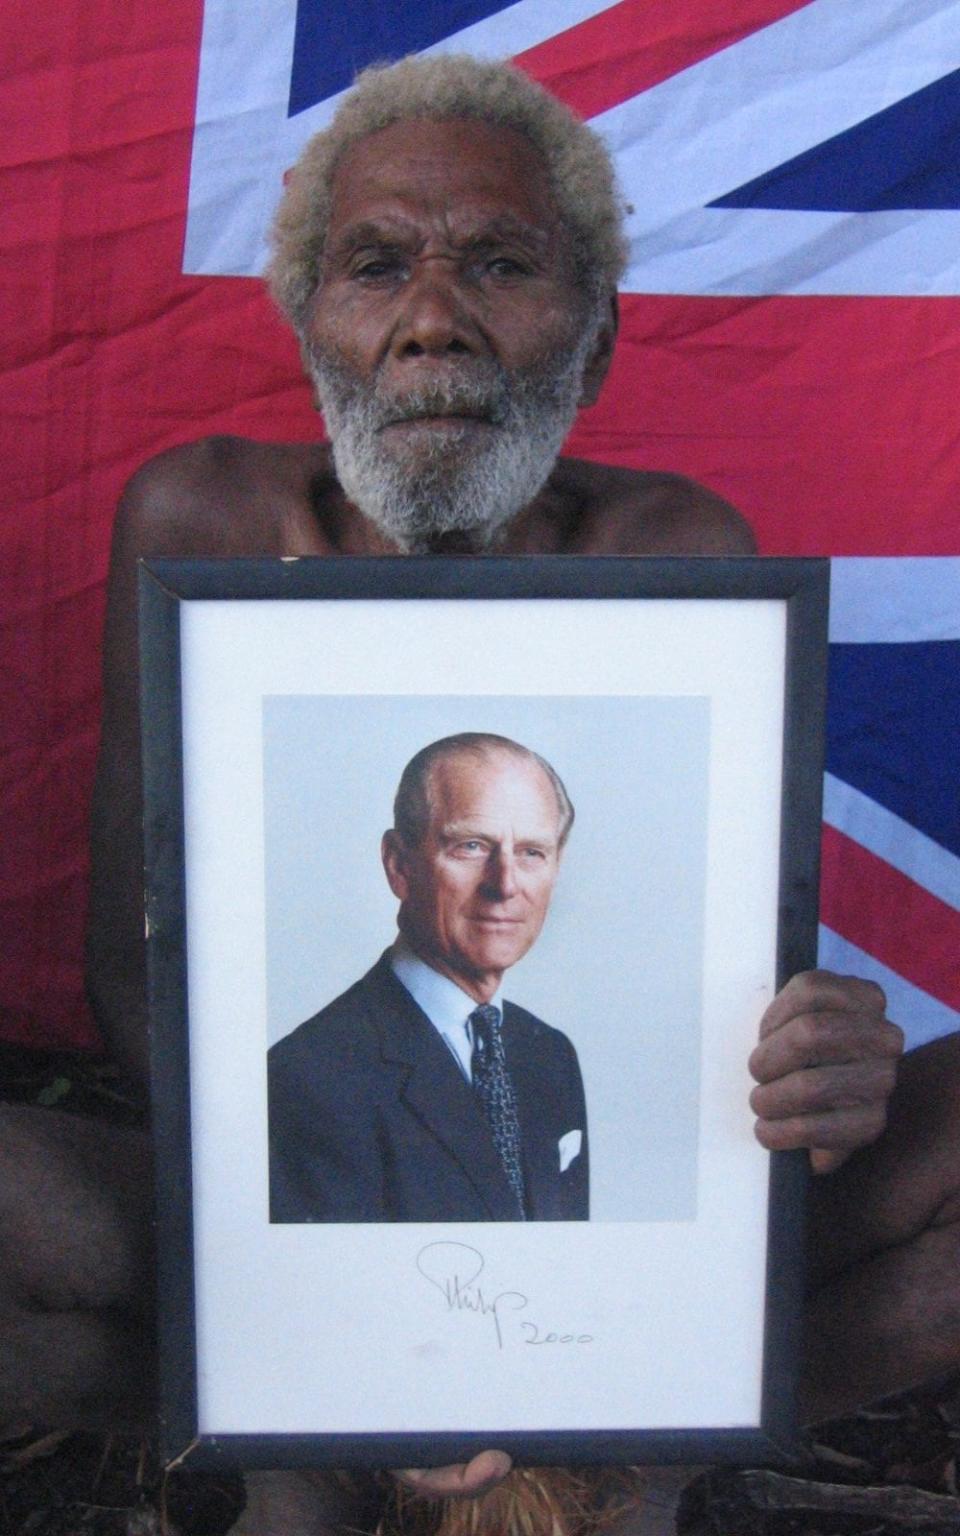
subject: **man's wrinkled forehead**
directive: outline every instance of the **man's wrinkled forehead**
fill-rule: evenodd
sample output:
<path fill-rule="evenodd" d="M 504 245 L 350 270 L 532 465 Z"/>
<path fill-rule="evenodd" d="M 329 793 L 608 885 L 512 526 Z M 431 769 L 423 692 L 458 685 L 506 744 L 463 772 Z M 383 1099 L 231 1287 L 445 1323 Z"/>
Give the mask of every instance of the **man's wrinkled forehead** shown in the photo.
<path fill-rule="evenodd" d="M 509 244 L 542 260 L 549 251 L 555 232 L 520 217 L 508 210 L 490 211 L 482 207 L 474 210 L 445 210 L 443 216 L 444 232 L 454 250 L 478 254 Z M 324 254 L 325 265 L 346 260 L 368 248 L 390 248 L 406 253 L 415 253 L 423 244 L 423 234 L 418 224 L 406 216 L 401 206 L 392 210 L 386 209 L 376 217 L 362 217 L 331 228 Z"/>
<path fill-rule="evenodd" d="M 459 242 L 501 237 L 522 239 L 541 254 L 564 239 L 565 230 L 541 153 L 518 129 L 473 118 L 434 120 L 413 118 L 394 123 L 349 144 L 333 173 L 326 250 L 339 249 L 365 225 L 382 224 L 401 238 L 426 220 L 438 221 Z"/>

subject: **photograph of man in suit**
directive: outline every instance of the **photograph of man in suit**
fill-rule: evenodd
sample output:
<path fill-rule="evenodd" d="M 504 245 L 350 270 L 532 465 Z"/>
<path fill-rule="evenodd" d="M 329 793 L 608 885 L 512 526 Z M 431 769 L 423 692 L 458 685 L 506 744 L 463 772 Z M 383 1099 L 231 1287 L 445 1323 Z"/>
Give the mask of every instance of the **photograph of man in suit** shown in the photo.
<path fill-rule="evenodd" d="M 575 812 L 558 774 L 543 758 L 513 740 L 488 733 L 464 733 L 435 741 L 416 754 L 402 774 L 394 805 L 394 825 L 382 839 L 382 859 L 389 886 L 399 901 L 397 940 L 361 981 L 270 1049 L 268 1054 L 271 1221 L 283 1222 L 583 1220 L 589 1215 L 588 1157 L 584 1092 L 576 1052 L 565 1035 L 501 996 L 503 977 L 534 945 L 545 920 Z"/>

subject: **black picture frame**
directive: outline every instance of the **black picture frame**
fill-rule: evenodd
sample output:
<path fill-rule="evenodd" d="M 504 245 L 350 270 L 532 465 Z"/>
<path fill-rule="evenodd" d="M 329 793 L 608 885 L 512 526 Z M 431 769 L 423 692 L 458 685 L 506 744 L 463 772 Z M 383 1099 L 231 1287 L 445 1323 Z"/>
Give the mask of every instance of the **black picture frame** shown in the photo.
<path fill-rule="evenodd" d="M 574 658 L 581 698 L 611 699 L 614 723 L 626 668 L 640 668 L 630 698 L 697 696 L 697 666 L 723 674 L 710 701 L 709 751 L 726 718 L 759 709 L 749 731 L 767 735 L 765 781 L 740 783 L 739 747 L 717 747 L 704 788 L 708 839 L 726 839 L 728 823 L 742 823 L 746 848 L 765 826 L 771 868 L 755 881 L 768 892 L 763 921 L 769 928 L 764 1000 L 792 974 L 815 965 L 829 562 L 805 559 L 415 558 L 145 561 L 140 568 L 141 686 L 145 814 L 146 920 L 157 1180 L 162 1454 L 168 1463 L 254 1467 L 440 1465 L 493 1446 L 529 1463 L 758 1462 L 788 1457 L 797 1430 L 794 1397 L 803 1278 L 805 1156 L 763 1153 L 751 1142 L 744 1049 L 714 1050 L 718 1063 L 740 1050 L 743 1105 L 720 1104 L 717 1115 L 737 1118 L 728 1140 L 747 1169 L 753 1204 L 735 1219 L 764 1229 L 741 1288 L 761 1299 L 763 1320 L 746 1320 L 745 1373 L 755 1384 L 755 1410 L 721 1404 L 714 1422 L 710 1380 L 736 1374 L 737 1349 L 693 1366 L 664 1343 L 663 1374 L 691 1373 L 691 1413 L 624 1409 L 622 1381 L 608 1410 L 603 1399 L 609 1370 L 585 1370 L 583 1387 L 562 1348 L 514 1393 L 514 1377 L 471 1336 L 464 1346 L 484 1408 L 476 1425 L 463 1418 L 462 1372 L 445 1369 L 453 1335 L 445 1332 L 433 1367 L 401 1341 L 391 1380 L 364 1425 L 329 1425 L 323 1403 L 314 1421 L 291 1425 L 284 1393 L 296 1359 L 324 1358 L 322 1335 L 350 1327 L 350 1291 L 363 1292 L 368 1268 L 358 1264 L 330 1318 L 314 1312 L 316 1338 L 263 1339 L 305 1269 L 317 1277 L 346 1267 L 335 1245 L 357 1229 L 319 1225 L 292 1231 L 311 1247 L 282 1249 L 259 1186 L 245 1230 L 230 1233 L 231 1212 L 211 1218 L 218 1236 L 197 1242 L 209 1206 L 240 1207 L 229 1185 L 238 1157 L 265 1138 L 266 1108 L 257 1074 L 265 1040 L 251 1046 L 245 1092 L 254 1110 L 240 1131 L 229 1116 L 231 1060 L 204 1068 L 205 1034 L 204 929 L 214 950 L 227 924 L 202 896 L 205 861 L 236 889 L 265 834 L 216 784 L 241 761 L 251 785 L 263 771 L 263 743 L 256 735 L 257 698 L 275 697 L 260 677 L 265 636 L 278 630 L 276 697 L 311 695 L 312 684 L 287 677 L 286 667 L 307 665 L 336 699 L 348 697 L 361 636 L 375 633 L 367 670 L 427 669 L 418 694 L 462 699 L 464 655 L 478 654 L 478 698 L 496 682 L 497 647 L 509 658 L 531 646 L 524 696 L 552 699 Z M 597 1288 L 615 1287 L 651 1241 L 705 1221 L 699 1210 L 695 1220 L 569 1224 L 491 1224 L 519 1257 L 543 1242 L 598 1246 Z M 359 1297 L 354 1350 L 389 1351 L 404 1329 L 402 1299 L 410 1265 L 397 1288 L 390 1272 L 385 1260 L 382 1285 L 398 1315 L 371 1323 L 369 1297 Z M 236 1400 L 233 1372 L 249 1369 L 252 1381 L 271 1381 L 262 1405 L 245 1393 L 240 1425 L 216 1401 Z M 219 1295 L 216 1254 L 231 1274 L 247 1249 L 260 1255 L 255 1272 Z M 412 1232 L 386 1225 L 365 1228 L 356 1242 L 394 1245 Z M 202 704 L 242 692 L 247 726 Z M 259 1314 L 260 1292 L 286 1264 L 297 1272 L 280 1281 L 274 1313 Z M 721 1304 L 707 1334 L 690 1345 L 705 1354 L 728 1333 Z M 636 640 L 662 631 L 666 682 L 649 683 L 657 647 Z M 630 1376 L 635 1327 L 607 1350 Z M 353 635 L 346 681 L 336 679 L 338 648 L 322 640 Z M 211 833 L 203 797 L 242 819 Z M 484 643 L 443 643 L 451 614 Z M 431 1408 L 436 1377 L 456 1383 L 457 1402 Z M 411 1427 L 411 1397 L 397 1388 L 409 1370 L 423 1397 Z M 733 1259 L 708 1237 L 701 1257 L 718 1270 Z M 255 916 L 239 940 L 246 955 L 263 943 Z M 471 1321 L 454 1318 L 449 1284 L 439 1330 Z M 704 939 L 704 997 L 710 992 L 710 934 Z M 417 1337 L 423 1288 L 412 1302 L 411 1338 Z M 245 845 L 236 870 L 221 864 L 238 841 Z M 738 867 L 727 872 L 737 891 L 753 888 Z M 448 696 L 442 670 L 453 653 L 458 659 Z M 677 1282 L 664 1272 L 664 1317 Z M 704 1071 L 699 1136 L 710 1092 Z M 487 1401 L 504 1401 L 502 1424 Z M 552 1405 L 541 1427 L 536 1403 Z M 257 1298 L 245 1317 L 243 1295 Z"/>

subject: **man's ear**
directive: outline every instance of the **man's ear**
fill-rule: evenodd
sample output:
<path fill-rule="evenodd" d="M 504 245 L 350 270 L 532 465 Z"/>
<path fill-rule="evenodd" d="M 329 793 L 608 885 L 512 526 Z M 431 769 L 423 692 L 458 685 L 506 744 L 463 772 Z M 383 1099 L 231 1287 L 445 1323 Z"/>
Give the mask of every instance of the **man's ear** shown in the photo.
<path fill-rule="evenodd" d="M 381 844 L 381 854 L 384 870 L 391 890 L 401 903 L 407 899 L 409 888 L 406 869 L 406 854 L 404 846 L 397 832 L 392 829 L 384 833 Z"/>
<path fill-rule="evenodd" d="M 578 404 L 582 409 L 595 403 L 610 366 L 619 326 L 618 294 L 613 289 L 607 301 L 606 313 L 599 327 L 592 351 L 585 364 Z"/>

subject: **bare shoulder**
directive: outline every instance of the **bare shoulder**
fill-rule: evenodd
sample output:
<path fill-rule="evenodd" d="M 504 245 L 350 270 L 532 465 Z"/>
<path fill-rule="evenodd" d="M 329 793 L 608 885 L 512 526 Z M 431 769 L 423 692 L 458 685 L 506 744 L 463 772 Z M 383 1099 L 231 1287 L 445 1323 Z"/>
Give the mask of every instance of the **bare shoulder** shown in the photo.
<path fill-rule="evenodd" d="M 330 470 L 323 445 L 263 443 L 232 436 L 212 436 L 167 450 L 148 461 L 127 483 L 117 511 L 116 539 L 140 554 L 166 554 L 208 556 L 272 554 L 284 552 L 285 529 L 302 518 L 309 505 L 312 484 Z"/>
<path fill-rule="evenodd" d="M 680 474 L 636 470 L 565 458 L 558 467 L 563 477 L 563 490 L 578 506 L 577 526 L 572 547 L 582 552 L 651 555 L 737 556 L 755 554 L 757 545 L 748 522 L 733 506 L 711 490 Z"/>

